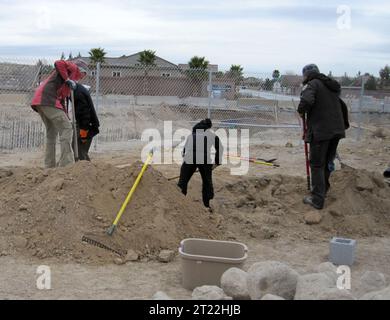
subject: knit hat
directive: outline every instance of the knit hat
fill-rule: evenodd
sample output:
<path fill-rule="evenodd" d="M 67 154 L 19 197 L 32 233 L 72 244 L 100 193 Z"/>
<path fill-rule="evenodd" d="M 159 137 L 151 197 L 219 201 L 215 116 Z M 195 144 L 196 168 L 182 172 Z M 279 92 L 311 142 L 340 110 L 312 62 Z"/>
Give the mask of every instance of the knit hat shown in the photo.
<path fill-rule="evenodd" d="M 320 72 L 318 66 L 315 64 L 309 64 L 305 66 L 302 71 L 303 76 L 305 77 L 311 72 L 321 73 Z"/>
<path fill-rule="evenodd" d="M 210 128 L 212 127 L 212 123 L 211 119 L 207 118 L 201 121 L 206 127 Z"/>
<path fill-rule="evenodd" d="M 89 68 L 86 62 L 80 59 L 77 59 L 72 62 L 77 65 L 80 72 L 89 74 Z"/>

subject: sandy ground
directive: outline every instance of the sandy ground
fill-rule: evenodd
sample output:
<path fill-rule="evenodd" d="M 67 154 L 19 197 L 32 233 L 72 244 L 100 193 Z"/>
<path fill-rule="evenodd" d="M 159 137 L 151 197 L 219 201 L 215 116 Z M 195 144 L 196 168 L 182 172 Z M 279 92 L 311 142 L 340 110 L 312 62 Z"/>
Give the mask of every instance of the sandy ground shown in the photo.
<path fill-rule="evenodd" d="M 157 291 L 161 290 L 176 299 L 191 299 L 191 292 L 181 287 L 181 266 L 179 257 L 167 264 L 154 261 L 131 262 L 121 266 L 113 264 L 101 266 L 74 264 L 60 264 L 49 259 L 45 260 L 31 259 L 0 254 L 0 299 L 149 299 Z M 255 239 L 247 236 L 237 237 L 249 247 L 249 256 L 245 268 L 258 261 L 277 260 L 288 263 L 301 273 L 309 272 L 318 264 L 327 261 L 329 250 L 329 239 L 297 239 L 281 236 L 276 239 Z M 266 142 L 260 139 L 251 145 L 251 157 L 278 158 L 279 169 L 252 164 L 248 176 L 261 176 L 269 174 L 278 174 L 298 176 L 305 176 L 303 145 L 295 138 L 289 139 L 284 136 Z M 368 131 L 365 138 L 359 142 L 354 139 L 346 139 L 341 142 L 339 153 L 344 162 L 354 167 L 381 173 L 390 162 L 389 138 L 375 138 Z M 356 255 L 356 262 L 352 268 L 352 291 L 355 280 L 365 271 L 378 271 L 384 273 L 390 282 L 390 235 L 382 237 L 357 238 L 358 247 Z M 139 154 L 142 144 L 134 142 L 109 144 L 99 145 L 97 151 L 91 151 L 91 158 L 96 159 L 120 166 L 139 160 Z M 42 150 L 32 153 L 0 153 L 0 167 L 33 167 L 42 165 Z M 52 274 L 52 290 L 38 290 L 36 284 L 38 276 L 36 268 L 41 265 L 50 266 Z M 217 191 L 219 182 L 234 182 L 236 178 L 229 175 L 229 169 L 225 167 L 215 171 L 215 186 Z M 179 165 L 154 165 L 167 177 L 177 176 Z M 196 186 L 192 189 L 200 196 L 199 177 L 195 176 Z M 292 147 L 285 147 L 290 140 Z M 336 163 L 337 169 L 341 171 L 340 164 Z"/>
<path fill-rule="evenodd" d="M 150 299 L 157 291 L 162 290 L 175 299 L 190 299 L 192 292 L 183 288 L 181 284 L 181 265 L 180 258 L 176 257 L 174 261 L 167 264 L 156 262 L 133 262 L 120 266 L 115 265 L 101 266 L 88 266 L 76 264 L 64 264 L 60 265 L 46 261 L 36 261 L 6 257 L 1 257 L 0 290 L 0 299 Z M 249 255 L 245 268 L 258 261 L 275 260 L 287 262 L 302 274 L 312 271 L 315 266 L 326 261 L 329 249 L 326 241 L 295 241 L 291 239 L 248 241 Z M 352 269 L 352 291 L 354 287 L 354 279 L 358 279 L 365 270 L 382 272 L 390 278 L 389 256 L 390 238 L 371 238 L 369 239 L 357 239 L 358 247 L 355 264 Z M 37 268 L 43 263 L 50 267 L 52 275 L 51 290 L 38 290 L 36 285 L 38 277 Z"/>

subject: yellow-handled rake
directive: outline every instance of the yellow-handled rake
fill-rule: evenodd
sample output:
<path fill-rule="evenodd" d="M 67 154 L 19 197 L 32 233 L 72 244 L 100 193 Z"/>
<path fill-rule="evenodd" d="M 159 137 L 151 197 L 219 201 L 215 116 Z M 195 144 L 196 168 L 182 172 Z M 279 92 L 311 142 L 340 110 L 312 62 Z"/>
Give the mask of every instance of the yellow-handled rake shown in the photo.
<path fill-rule="evenodd" d="M 151 163 L 153 155 L 153 149 L 149 154 L 144 164 L 133 185 L 129 192 L 118 213 L 113 223 L 105 233 L 111 237 L 113 235 L 122 216 L 136 189 L 142 178 L 142 177 L 148 166 Z M 82 237 L 82 241 L 83 241 L 101 248 L 112 251 L 122 256 L 126 254 L 126 251 L 121 249 L 116 243 L 114 243 L 107 238 L 107 236 L 101 235 L 87 234 Z"/>
<path fill-rule="evenodd" d="M 131 189 L 128 194 L 113 223 L 107 231 L 107 234 L 111 236 L 114 232 L 116 229 L 117 225 L 123 214 L 127 206 L 127 205 L 131 199 L 144 173 L 152 159 L 153 155 L 153 151 L 151 151 L 148 156 L 147 159 L 144 164 Z"/>

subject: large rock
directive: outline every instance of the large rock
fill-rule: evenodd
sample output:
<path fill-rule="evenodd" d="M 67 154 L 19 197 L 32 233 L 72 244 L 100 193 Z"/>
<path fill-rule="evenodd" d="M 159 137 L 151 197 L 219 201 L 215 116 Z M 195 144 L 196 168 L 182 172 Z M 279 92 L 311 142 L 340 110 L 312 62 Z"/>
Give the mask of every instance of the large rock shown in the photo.
<path fill-rule="evenodd" d="M 232 298 L 227 296 L 222 289 L 216 286 L 209 286 L 205 285 L 205 286 L 198 287 L 193 290 L 192 297 L 193 300 L 232 300 Z"/>
<path fill-rule="evenodd" d="M 283 298 L 275 295 L 269 294 L 264 295 L 261 299 L 262 300 L 286 300 Z"/>
<path fill-rule="evenodd" d="M 352 294 L 349 290 L 334 288 L 332 289 L 327 289 L 324 291 L 319 293 L 318 297 L 316 298 L 319 300 L 355 300 L 354 296 Z"/>
<path fill-rule="evenodd" d="M 363 296 L 358 300 L 390 300 L 390 287 L 388 287 L 384 289 L 379 291 L 371 292 Z"/>
<path fill-rule="evenodd" d="M 309 274 L 301 276 L 298 278 L 295 296 L 295 300 L 318 300 L 321 295 L 325 292 L 336 288 L 334 280 L 330 277 L 324 273 L 312 273 L 314 274 Z"/>
<path fill-rule="evenodd" d="M 323 273 L 330 277 L 330 278 L 334 280 L 334 284 L 336 284 L 337 280 L 340 275 L 338 274 L 337 273 L 337 268 L 333 263 L 329 262 L 324 262 L 326 263 L 322 263 L 316 267 L 315 268 L 315 272 L 318 273 Z"/>
<path fill-rule="evenodd" d="M 156 292 L 153 296 L 152 299 L 153 300 L 172 300 L 172 298 L 168 296 L 165 292 L 161 291 Z"/>
<path fill-rule="evenodd" d="M 247 273 L 239 268 L 231 268 L 224 273 L 221 278 L 221 287 L 226 294 L 236 300 L 249 300 L 250 298 L 247 285 Z"/>
<path fill-rule="evenodd" d="M 380 291 L 386 288 L 386 279 L 384 275 L 384 274 L 377 272 L 372 271 L 368 271 L 363 274 L 357 287 L 357 294 L 359 297 L 371 292 Z"/>
<path fill-rule="evenodd" d="M 248 270 L 247 283 L 249 294 L 252 300 L 260 300 L 264 295 L 269 294 L 277 295 L 286 299 L 293 299 L 295 294 L 297 282 L 299 274 L 289 266 L 280 262 L 274 261 L 267 261 L 256 263 Z"/>

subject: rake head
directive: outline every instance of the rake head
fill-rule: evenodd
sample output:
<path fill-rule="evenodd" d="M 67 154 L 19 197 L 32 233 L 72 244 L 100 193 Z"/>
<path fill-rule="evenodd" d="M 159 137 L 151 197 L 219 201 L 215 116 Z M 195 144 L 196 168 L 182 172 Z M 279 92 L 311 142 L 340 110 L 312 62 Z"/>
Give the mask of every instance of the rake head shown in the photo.
<path fill-rule="evenodd" d="M 126 255 L 127 251 L 120 248 L 120 246 L 106 235 L 86 234 L 82 236 L 82 242 L 85 242 L 94 246 L 113 252 L 117 254 L 122 257 Z"/>

